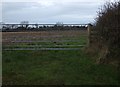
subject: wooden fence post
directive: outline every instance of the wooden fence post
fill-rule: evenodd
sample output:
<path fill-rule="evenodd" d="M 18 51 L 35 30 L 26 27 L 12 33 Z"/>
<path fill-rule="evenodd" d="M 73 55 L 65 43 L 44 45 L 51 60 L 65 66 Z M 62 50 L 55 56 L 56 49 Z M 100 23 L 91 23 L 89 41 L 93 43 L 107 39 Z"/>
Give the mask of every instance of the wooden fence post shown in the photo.
<path fill-rule="evenodd" d="M 91 42 L 91 37 L 90 39 L 91 35 L 92 24 L 88 24 L 87 30 L 88 32 L 88 43 L 87 41 L 88 48 L 90 46 Z"/>

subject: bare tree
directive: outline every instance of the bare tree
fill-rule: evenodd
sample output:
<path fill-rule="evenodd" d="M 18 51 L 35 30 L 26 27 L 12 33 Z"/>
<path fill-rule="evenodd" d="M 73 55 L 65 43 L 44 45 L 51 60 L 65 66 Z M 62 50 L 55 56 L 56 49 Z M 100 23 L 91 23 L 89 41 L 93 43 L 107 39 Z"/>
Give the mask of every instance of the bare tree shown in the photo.
<path fill-rule="evenodd" d="M 24 27 L 26 30 L 28 28 L 29 22 L 27 21 L 21 21 L 20 25 L 21 23 L 23 28 Z"/>
<path fill-rule="evenodd" d="M 54 25 L 59 26 L 63 26 L 63 22 L 56 22 L 56 24 Z"/>
<path fill-rule="evenodd" d="M 3 22 L 0 22 L 0 32 L 2 30 L 4 26 L 2 25 L 6 23 Z"/>

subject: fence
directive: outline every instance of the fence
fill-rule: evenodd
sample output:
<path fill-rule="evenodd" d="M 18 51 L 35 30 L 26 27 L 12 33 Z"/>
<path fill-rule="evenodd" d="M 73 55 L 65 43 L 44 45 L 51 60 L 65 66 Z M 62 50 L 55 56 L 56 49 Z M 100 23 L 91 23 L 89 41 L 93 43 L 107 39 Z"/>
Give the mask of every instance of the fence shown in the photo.
<path fill-rule="evenodd" d="M 93 27 L 93 25 L 89 24 L 88 25 L 88 29 L 87 27 L 88 33 L 88 46 L 91 46 L 94 42 L 94 44 L 97 43 L 98 43 L 98 41 L 97 36 L 98 38 L 97 32 Z"/>
<path fill-rule="evenodd" d="M 29 32 L 27 31 L 15 32 L 2 32 L 3 37 L 2 40 L 3 46 L 3 50 L 77 50 L 86 45 L 87 41 L 87 29 L 83 30 L 79 29 L 81 30 L 58 30 L 52 31 L 54 30 L 44 31 L 37 31 L 31 32 L 33 31 Z"/>

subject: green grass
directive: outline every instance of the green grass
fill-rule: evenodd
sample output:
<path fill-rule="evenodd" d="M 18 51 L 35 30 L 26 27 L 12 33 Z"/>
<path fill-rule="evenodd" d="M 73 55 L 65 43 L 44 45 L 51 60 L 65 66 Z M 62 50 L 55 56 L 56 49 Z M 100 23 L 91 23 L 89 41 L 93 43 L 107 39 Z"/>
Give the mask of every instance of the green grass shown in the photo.
<path fill-rule="evenodd" d="M 58 51 L 50 50 L 52 51 L 34 51 L 26 50 L 28 51 L 23 50 L 19 51 L 7 51 L 3 50 L 2 54 L 3 60 L 2 58 L 3 64 L 3 85 L 114 85 L 119 84 L 118 81 L 118 72 L 116 67 L 111 65 L 105 64 L 104 65 L 96 64 L 96 58 L 94 58 L 84 52 L 81 47 L 81 50 Z M 49 42 L 43 42 L 23 43 L 15 43 L 11 45 L 3 45 L 3 48 L 28 48 L 31 46 L 36 46 L 42 48 L 50 47 L 55 48 L 53 47 L 72 48 L 78 48 L 77 44 L 78 45 L 86 45 L 87 43 L 87 36 L 85 35 L 81 35 L 76 37 L 71 37 L 57 38 L 52 40 L 52 38 L 50 38 Z M 72 40 L 68 42 L 62 42 L 62 40 Z M 55 40 L 58 40 L 58 42 L 55 42 Z M 62 45 L 60 46 L 54 46 L 56 45 Z M 76 45 L 74 46 L 69 46 L 71 45 Z M 73 41 L 77 40 L 76 41 L 76 42 Z M 66 47 L 64 46 L 67 45 Z"/>
<path fill-rule="evenodd" d="M 79 50 L 75 51 L 3 51 L 3 85 L 64 85 L 85 85 L 83 84 L 92 85 L 114 85 L 118 84 L 118 74 L 117 70 L 114 66 L 110 65 L 100 65 L 95 63 L 95 59 L 90 57 L 90 56 L 85 54 L 82 50 Z"/>

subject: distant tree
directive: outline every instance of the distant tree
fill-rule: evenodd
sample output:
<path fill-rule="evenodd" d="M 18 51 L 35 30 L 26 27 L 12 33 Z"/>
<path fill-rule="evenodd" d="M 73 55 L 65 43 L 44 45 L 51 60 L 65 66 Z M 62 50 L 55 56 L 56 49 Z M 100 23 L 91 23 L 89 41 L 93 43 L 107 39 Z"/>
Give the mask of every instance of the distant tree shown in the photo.
<path fill-rule="evenodd" d="M 26 29 L 28 28 L 29 22 L 27 21 L 21 21 L 20 25 L 21 23 L 22 25 L 22 27 Z"/>
<path fill-rule="evenodd" d="M 63 26 L 63 22 L 56 22 L 55 26 Z"/>
<path fill-rule="evenodd" d="M 3 22 L 0 22 L 0 31 L 6 27 L 7 26 L 2 25 L 6 23 Z"/>
<path fill-rule="evenodd" d="M 37 22 L 35 25 L 37 29 L 39 28 Z"/>

